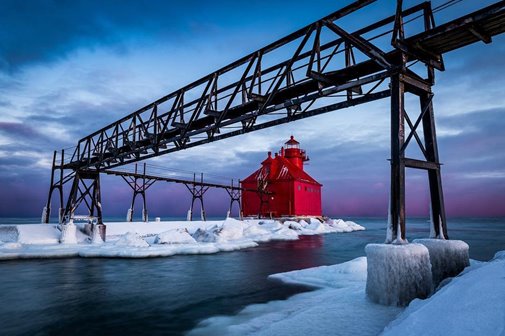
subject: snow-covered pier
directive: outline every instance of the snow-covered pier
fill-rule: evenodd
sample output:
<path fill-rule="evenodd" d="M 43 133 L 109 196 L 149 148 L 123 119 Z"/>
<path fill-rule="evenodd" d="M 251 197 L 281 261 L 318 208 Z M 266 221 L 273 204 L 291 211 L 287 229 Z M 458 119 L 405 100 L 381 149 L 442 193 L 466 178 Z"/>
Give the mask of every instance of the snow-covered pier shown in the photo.
<path fill-rule="evenodd" d="M 364 230 L 365 228 L 353 222 L 338 219 L 322 222 L 316 219 L 293 221 L 259 220 L 237 220 L 229 218 L 222 221 L 185 221 L 135 222 L 107 222 L 107 238 L 105 242 L 89 231 L 89 224 L 81 223 L 60 225 L 48 224 L 0 225 L 0 260 L 5 259 L 75 257 L 117 257 L 130 258 L 163 257 L 179 254 L 205 254 L 229 251 L 258 246 L 258 243 L 274 240 L 296 240 L 301 235 L 307 235 Z"/>

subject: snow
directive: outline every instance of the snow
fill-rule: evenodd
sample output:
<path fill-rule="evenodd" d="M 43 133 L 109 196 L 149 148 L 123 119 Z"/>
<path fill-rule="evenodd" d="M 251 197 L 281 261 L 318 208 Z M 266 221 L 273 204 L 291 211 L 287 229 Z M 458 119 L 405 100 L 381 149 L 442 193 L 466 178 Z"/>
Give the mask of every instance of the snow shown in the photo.
<path fill-rule="evenodd" d="M 406 305 L 415 298 L 426 298 L 432 292 L 432 278 L 429 251 L 424 245 L 411 243 L 399 245 L 391 244 L 368 244 L 365 249 L 368 260 L 366 292 L 369 298 L 374 302 L 386 305 L 397 305 L 402 306 Z"/>
<path fill-rule="evenodd" d="M 505 334 L 505 257 L 505 251 L 501 251 L 489 262 L 473 262 L 459 276 L 446 281 L 445 285 L 426 300 L 415 299 L 406 308 L 376 304 L 367 298 L 365 292 L 368 270 L 370 265 L 364 256 L 345 263 L 271 275 L 270 279 L 290 284 L 295 284 L 313 287 L 317 290 L 296 295 L 282 301 L 275 301 L 247 306 L 235 315 L 211 317 L 199 323 L 196 328 L 189 332 L 189 335 L 273 335 L 277 336 L 336 335 L 368 335 L 399 336 L 409 335 L 452 336 L 469 336 L 474 335 L 501 336 Z M 408 244 L 385 248 L 378 246 L 367 247 L 374 256 L 400 255 L 400 259 L 409 254 L 412 259 L 417 261 L 417 268 L 430 262 L 426 257 L 427 248 L 419 244 Z M 455 241 L 453 246 L 464 247 L 464 243 Z M 420 271 L 426 273 L 426 266 L 422 266 Z"/>
<path fill-rule="evenodd" d="M 114 243 L 115 246 L 130 247 L 149 247 L 150 245 L 143 239 L 137 234 L 134 232 L 128 232 L 120 238 Z"/>
<path fill-rule="evenodd" d="M 73 221 L 70 221 L 70 222 L 61 226 L 61 232 L 60 243 L 65 244 L 77 244 L 77 228 Z"/>
<path fill-rule="evenodd" d="M 426 246 L 429 251 L 433 282 L 434 287 L 438 286 L 440 282 L 446 278 L 456 276 L 466 267 L 470 265 L 469 260 L 469 248 L 468 244 L 462 241 L 458 240 L 432 239 L 417 239 L 413 242 Z"/>
<path fill-rule="evenodd" d="M 154 241 L 155 244 L 191 244 L 196 243 L 196 240 L 190 235 L 186 229 L 175 229 L 163 232 L 157 235 Z"/>
<path fill-rule="evenodd" d="M 317 290 L 296 295 L 282 301 L 274 301 L 262 304 L 250 305 L 235 315 L 229 316 L 216 316 L 203 321 L 193 330 L 188 335 L 273 335 L 278 336 L 337 335 L 358 335 L 362 336 L 379 334 L 383 329 L 403 308 L 375 304 L 366 299 L 365 290 L 367 262 L 364 256 L 345 263 L 271 275 L 270 279 L 287 283 L 303 285 L 320 288 Z"/>
<path fill-rule="evenodd" d="M 505 279 L 505 251 L 500 251 L 489 263 L 480 263 L 469 267 L 459 276 L 453 279 L 427 300 L 414 300 L 400 316 L 385 329 L 384 336 L 407 335 L 421 335 L 467 336 L 474 335 L 499 336 L 505 334 Z"/>
<path fill-rule="evenodd" d="M 83 222 L 69 223 L 64 225 L 42 224 L 10 225 L 0 225 L 0 259 L 67 257 L 112 257 L 135 258 L 171 256 L 177 254 L 205 254 L 236 250 L 258 246 L 258 243 L 274 240 L 296 240 L 301 235 L 318 234 L 358 230 L 365 229 L 354 223 L 340 220 L 331 220 L 329 225 L 312 218 L 309 223 L 302 220 L 281 222 L 276 220 L 247 220 L 241 221 L 231 218 L 220 221 L 187 221 L 123 222 L 106 223 L 106 241 L 101 240 L 97 230 L 93 230 L 90 224 Z M 331 225 L 334 221 L 340 222 L 339 229 Z M 13 245 L 5 245 L 5 243 L 16 243 Z"/>

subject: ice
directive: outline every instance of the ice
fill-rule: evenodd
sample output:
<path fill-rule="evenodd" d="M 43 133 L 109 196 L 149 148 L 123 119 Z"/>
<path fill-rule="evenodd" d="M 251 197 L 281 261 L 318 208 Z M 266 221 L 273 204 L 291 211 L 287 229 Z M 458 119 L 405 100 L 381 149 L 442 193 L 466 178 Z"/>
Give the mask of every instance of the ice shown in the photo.
<path fill-rule="evenodd" d="M 232 218 L 228 218 L 223 222 L 222 226 L 218 232 L 218 241 L 224 241 L 235 240 L 243 238 L 244 226 L 241 221 L 236 220 Z"/>
<path fill-rule="evenodd" d="M 61 225 L 61 232 L 60 243 L 65 244 L 77 244 L 77 228 L 75 224 L 74 224 L 72 220 L 71 219 L 68 223 Z"/>
<path fill-rule="evenodd" d="M 188 335 L 273 335 L 278 336 L 337 335 L 358 335 L 363 336 L 379 334 L 388 323 L 400 312 L 401 308 L 374 304 L 366 299 L 365 293 L 366 271 L 366 258 L 362 257 L 345 263 L 271 275 L 270 278 L 288 283 L 311 286 L 321 289 L 296 295 L 282 301 L 274 301 L 262 304 L 250 305 L 235 315 L 213 317 L 203 321 L 193 330 Z"/>
<path fill-rule="evenodd" d="M 154 241 L 155 244 L 191 244 L 196 243 L 196 240 L 190 235 L 186 229 L 176 229 L 172 230 L 166 231 L 157 235 Z"/>
<path fill-rule="evenodd" d="M 403 335 L 421 335 L 468 336 L 473 335 L 500 336 L 505 334 L 505 273 L 505 251 L 501 251 L 491 262 L 469 267 L 459 276 L 455 278 L 427 300 L 415 300 L 409 306 L 396 320 L 387 327 L 383 335 L 388 336 Z"/>
<path fill-rule="evenodd" d="M 0 225 L 0 242 L 17 242 L 18 240 L 18 230 L 16 225 Z"/>
<path fill-rule="evenodd" d="M 297 240 L 300 235 L 329 233 L 340 231 L 330 225 L 314 219 L 309 220 L 310 224 L 302 220 L 282 223 L 276 220 L 261 220 L 251 219 L 241 221 L 231 218 L 219 221 L 190 221 L 120 222 L 106 223 L 106 242 L 101 241 L 97 230 L 93 230 L 92 224 L 82 222 L 70 223 L 63 225 L 42 224 L 12 225 L 0 225 L 0 241 L 22 244 L 19 248 L 9 248 L 0 246 L 0 259 L 64 257 L 74 256 L 91 257 L 109 257 L 138 258 L 160 256 L 170 256 L 176 254 L 189 254 L 212 253 L 255 247 L 260 242 L 275 240 Z M 363 229 L 360 226 L 349 224 L 347 228 Z"/>
<path fill-rule="evenodd" d="M 413 242 L 426 246 L 429 252 L 432 271 L 433 284 L 436 288 L 442 280 L 449 277 L 453 277 L 459 274 L 466 267 L 470 265 L 469 260 L 469 248 L 468 244 L 462 241 L 458 240 L 430 239 L 417 239 Z"/>
<path fill-rule="evenodd" d="M 374 302 L 386 305 L 406 305 L 415 298 L 426 298 L 432 291 L 432 280 L 430 259 L 428 250 L 424 245 L 418 244 L 406 244 L 402 245 L 386 244 L 368 244 L 365 248 L 368 261 L 367 271 L 368 277 L 366 287 L 366 292 L 369 298 Z"/>
<path fill-rule="evenodd" d="M 113 244 L 117 246 L 130 247 L 148 247 L 149 245 L 148 243 L 137 234 L 134 232 L 128 232 Z"/>

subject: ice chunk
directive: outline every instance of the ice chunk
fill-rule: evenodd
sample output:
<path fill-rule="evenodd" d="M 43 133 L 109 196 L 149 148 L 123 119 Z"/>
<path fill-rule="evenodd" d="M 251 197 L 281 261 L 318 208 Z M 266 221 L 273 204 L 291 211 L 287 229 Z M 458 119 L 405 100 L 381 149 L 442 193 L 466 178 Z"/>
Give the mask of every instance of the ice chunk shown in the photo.
<path fill-rule="evenodd" d="M 386 305 L 406 305 L 415 298 L 426 298 L 432 291 L 432 282 L 431 267 L 428 250 L 424 245 L 418 244 L 406 244 L 402 245 L 384 244 L 368 244 L 365 249 L 368 263 L 367 268 L 367 277 L 366 292 L 369 298 L 374 302 Z"/>
<path fill-rule="evenodd" d="M 255 223 L 248 225 L 244 230 L 244 236 L 250 238 L 254 238 L 263 237 L 270 234 L 270 231 L 269 231 L 260 225 L 259 225 Z"/>
<path fill-rule="evenodd" d="M 301 230 L 305 227 L 303 225 L 295 221 L 286 221 L 285 220 L 284 225 L 287 225 L 290 229 L 297 230 Z"/>
<path fill-rule="evenodd" d="M 118 240 L 116 241 L 114 245 L 118 246 L 129 247 L 149 247 L 149 244 L 143 239 L 140 236 L 133 232 L 129 232 L 124 235 Z"/>
<path fill-rule="evenodd" d="M 206 230 L 201 228 L 198 228 L 192 235 L 193 238 L 198 242 L 215 242 L 218 238 L 218 231 L 220 230 L 217 225 L 212 227 Z"/>
<path fill-rule="evenodd" d="M 241 221 L 236 220 L 232 218 L 227 218 L 223 223 L 222 227 L 218 232 L 218 241 L 224 241 L 235 240 L 243 238 L 244 227 Z"/>
<path fill-rule="evenodd" d="M 275 231 L 273 233 L 271 237 L 272 240 L 297 240 L 298 238 L 298 233 L 295 231 L 291 229 L 286 227 L 282 227 L 282 228 Z"/>
<path fill-rule="evenodd" d="M 17 226 L 13 225 L 0 225 L 0 242 L 17 242 L 18 240 L 18 231 Z"/>
<path fill-rule="evenodd" d="M 172 230 L 166 231 L 157 235 L 154 242 L 156 244 L 191 244 L 196 243 L 196 240 L 190 235 L 186 229 L 176 229 Z"/>
<path fill-rule="evenodd" d="M 466 267 L 470 265 L 469 260 L 469 248 L 468 244 L 462 241 L 458 240 L 430 239 L 417 239 L 413 242 L 426 246 L 429 252 L 430 259 L 432 270 L 433 284 L 436 288 L 442 280 L 449 277 L 453 277 L 459 274 Z"/>

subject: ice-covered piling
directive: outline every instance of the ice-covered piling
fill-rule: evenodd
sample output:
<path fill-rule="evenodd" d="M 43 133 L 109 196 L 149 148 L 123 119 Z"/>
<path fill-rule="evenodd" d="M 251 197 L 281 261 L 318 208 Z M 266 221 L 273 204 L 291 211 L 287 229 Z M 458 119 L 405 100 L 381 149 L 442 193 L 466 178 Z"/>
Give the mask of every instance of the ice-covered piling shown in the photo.
<path fill-rule="evenodd" d="M 428 248 L 432 270 L 433 284 L 435 288 L 439 285 L 442 280 L 449 277 L 453 277 L 459 274 L 465 267 L 469 266 L 469 245 L 463 241 L 457 240 L 431 239 L 415 239 L 414 243 L 422 244 Z"/>
<path fill-rule="evenodd" d="M 73 219 L 71 219 L 66 223 L 61 225 L 61 232 L 60 243 L 65 244 L 77 244 L 77 236 L 76 238 L 77 230 L 75 223 L 74 225 Z"/>
<path fill-rule="evenodd" d="M 405 244 L 401 245 L 389 244 L 368 244 L 365 248 L 367 259 L 367 277 L 366 292 L 369 298 L 374 302 L 386 305 L 395 305 L 402 306 L 406 305 L 415 298 L 425 298 L 429 296 L 433 287 L 429 251 L 424 245 L 418 244 Z"/>

